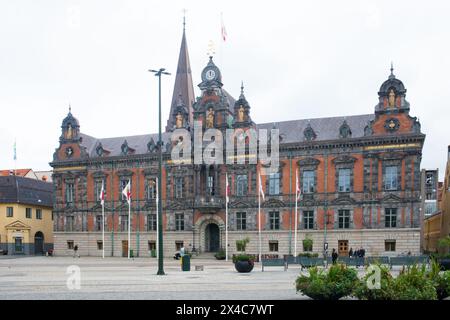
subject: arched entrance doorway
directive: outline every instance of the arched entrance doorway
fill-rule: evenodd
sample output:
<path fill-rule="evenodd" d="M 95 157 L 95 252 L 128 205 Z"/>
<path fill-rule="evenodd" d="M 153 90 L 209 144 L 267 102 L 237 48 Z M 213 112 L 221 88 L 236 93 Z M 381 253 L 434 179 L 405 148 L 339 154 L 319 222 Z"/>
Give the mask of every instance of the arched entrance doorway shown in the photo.
<path fill-rule="evenodd" d="M 34 240 L 34 252 L 36 255 L 45 253 L 44 252 L 44 234 L 41 232 L 39 231 L 35 233 Z"/>
<path fill-rule="evenodd" d="M 219 227 L 216 223 L 211 223 L 206 226 L 205 231 L 205 251 L 210 252 L 217 252 L 220 248 L 220 234 Z"/>

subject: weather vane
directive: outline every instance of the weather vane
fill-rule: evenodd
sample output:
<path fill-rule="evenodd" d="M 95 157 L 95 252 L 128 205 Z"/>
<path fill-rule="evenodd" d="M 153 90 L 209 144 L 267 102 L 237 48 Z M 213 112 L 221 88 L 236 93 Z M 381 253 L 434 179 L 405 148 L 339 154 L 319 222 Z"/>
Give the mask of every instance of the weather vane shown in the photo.
<path fill-rule="evenodd" d="M 211 40 L 209 40 L 208 45 L 208 49 L 207 54 L 210 58 L 211 57 L 215 54 L 215 45 L 213 41 Z"/>

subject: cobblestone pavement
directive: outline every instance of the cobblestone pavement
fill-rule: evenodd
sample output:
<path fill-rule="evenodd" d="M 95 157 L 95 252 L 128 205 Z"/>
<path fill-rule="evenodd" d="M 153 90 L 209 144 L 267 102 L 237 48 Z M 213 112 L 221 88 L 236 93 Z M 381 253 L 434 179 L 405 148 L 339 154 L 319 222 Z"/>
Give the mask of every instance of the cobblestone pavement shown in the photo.
<path fill-rule="evenodd" d="M 301 299 L 306 298 L 295 292 L 294 282 L 300 270 L 298 266 L 290 267 L 288 271 L 284 272 L 282 267 L 267 267 L 263 273 L 259 264 L 255 264 L 255 268 L 251 273 L 243 274 L 236 272 L 231 261 L 224 261 L 191 259 L 191 272 L 182 272 L 180 261 L 166 259 L 164 270 L 167 275 L 157 276 L 157 260 L 149 258 L 138 258 L 131 260 L 124 258 L 109 258 L 83 257 L 79 258 L 65 257 L 35 257 L 5 258 L 1 257 L 0 262 L 0 299 L 134 299 L 168 299 L 172 300 L 209 299 L 218 300 L 229 299 L 236 300 L 243 299 L 260 300 L 264 299 L 273 300 Z M 81 276 L 81 289 L 69 290 L 66 283 L 71 274 L 66 274 L 67 268 L 72 265 L 80 266 Z M 205 266 L 203 271 L 194 271 L 197 265 Z"/>
<path fill-rule="evenodd" d="M 109 258 L 83 257 L 79 258 L 65 257 L 22 257 L 18 258 L 0 257 L 0 300 L 15 299 L 49 299 L 53 300 L 64 299 L 125 299 L 140 300 L 144 299 L 159 300 L 202 300 L 206 299 L 219 300 L 278 300 L 309 299 L 295 291 L 295 280 L 300 271 L 299 265 L 290 265 L 286 273 L 282 267 L 267 267 L 262 273 L 260 264 L 256 264 L 251 273 L 237 273 L 232 262 L 202 259 L 191 259 L 191 271 L 185 272 L 181 271 L 181 262 L 171 259 L 165 259 L 164 270 L 167 275 L 161 276 L 156 275 L 157 269 L 157 260 L 153 258 L 138 258 L 131 260 L 124 258 Z M 70 290 L 67 285 L 67 281 L 70 276 L 67 272 L 67 268 L 73 265 L 79 266 L 81 274 L 80 289 Z M 204 271 L 195 271 L 195 266 L 204 266 Z M 362 275 L 363 269 L 358 272 Z"/>

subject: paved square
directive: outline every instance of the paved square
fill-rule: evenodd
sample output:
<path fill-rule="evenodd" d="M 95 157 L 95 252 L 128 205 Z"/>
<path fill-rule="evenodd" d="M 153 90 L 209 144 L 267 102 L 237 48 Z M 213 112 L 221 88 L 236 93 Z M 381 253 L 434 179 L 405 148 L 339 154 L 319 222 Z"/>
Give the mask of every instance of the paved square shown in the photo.
<path fill-rule="evenodd" d="M 79 258 L 65 257 L 0 257 L 0 300 L 15 299 L 127 299 L 201 300 L 205 299 L 222 300 L 228 299 L 237 300 L 243 299 L 254 300 L 276 300 L 305 299 L 306 297 L 296 293 L 294 282 L 300 271 L 300 267 L 296 265 L 292 266 L 285 272 L 282 267 L 267 267 L 262 273 L 260 264 L 256 264 L 252 272 L 245 274 L 238 273 L 231 262 L 206 259 L 191 259 L 191 272 L 182 272 L 180 260 L 165 259 L 165 276 L 157 276 L 157 260 L 153 258 L 137 258 L 131 261 L 124 258 L 109 258 L 83 257 Z M 67 273 L 67 268 L 72 265 L 80 266 L 81 275 L 81 289 L 69 290 L 66 282 L 71 275 Z M 195 266 L 204 266 L 204 271 L 195 271 Z"/>

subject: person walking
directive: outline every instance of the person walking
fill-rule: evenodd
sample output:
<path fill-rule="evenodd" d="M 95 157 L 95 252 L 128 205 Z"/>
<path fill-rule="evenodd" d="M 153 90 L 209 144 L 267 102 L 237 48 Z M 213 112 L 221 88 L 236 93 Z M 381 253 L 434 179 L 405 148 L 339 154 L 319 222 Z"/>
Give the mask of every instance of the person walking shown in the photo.
<path fill-rule="evenodd" d="M 77 257 L 77 255 L 79 259 L 80 257 L 80 255 L 78 253 L 78 245 L 75 245 L 73 250 L 74 250 L 73 258 Z"/>
<path fill-rule="evenodd" d="M 353 250 L 351 247 L 349 253 L 349 258 L 352 258 L 353 256 Z"/>
<path fill-rule="evenodd" d="M 332 250 L 332 263 L 333 265 L 336 264 L 337 258 L 338 258 L 338 254 L 334 248 Z"/>

